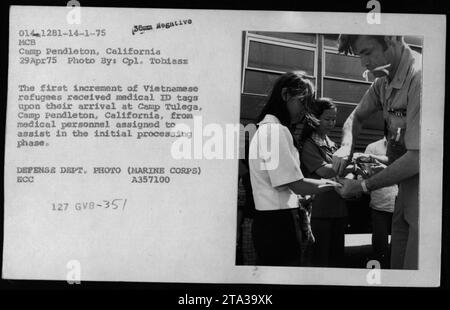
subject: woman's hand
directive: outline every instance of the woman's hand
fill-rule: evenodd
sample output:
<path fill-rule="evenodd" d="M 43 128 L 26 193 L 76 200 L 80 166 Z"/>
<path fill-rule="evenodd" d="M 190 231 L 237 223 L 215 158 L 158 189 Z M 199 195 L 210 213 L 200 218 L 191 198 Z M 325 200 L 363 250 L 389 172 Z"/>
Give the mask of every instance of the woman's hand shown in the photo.
<path fill-rule="evenodd" d="M 326 179 L 318 179 L 304 178 L 297 181 L 286 184 L 295 194 L 300 195 L 308 195 L 317 194 L 328 191 L 332 190 L 341 186 L 338 182 L 332 180 Z"/>
<path fill-rule="evenodd" d="M 332 167 L 338 176 L 342 175 L 349 161 L 351 153 L 351 149 L 348 147 L 342 146 L 333 154 L 332 163 Z"/>

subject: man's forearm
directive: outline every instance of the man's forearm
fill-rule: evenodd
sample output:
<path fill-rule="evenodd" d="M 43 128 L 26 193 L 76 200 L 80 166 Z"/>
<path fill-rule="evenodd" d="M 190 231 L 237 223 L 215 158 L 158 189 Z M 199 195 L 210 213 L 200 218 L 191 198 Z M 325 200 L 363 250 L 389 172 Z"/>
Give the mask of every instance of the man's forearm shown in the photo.
<path fill-rule="evenodd" d="M 408 152 L 381 171 L 368 179 L 370 190 L 375 190 L 380 188 L 389 186 L 400 183 L 402 181 L 419 173 L 419 162 L 420 152 L 417 150 L 409 150 Z"/>
<path fill-rule="evenodd" d="M 350 115 L 345 122 L 342 129 L 342 138 L 341 147 L 345 147 L 348 148 L 353 154 L 354 142 L 354 141 L 359 134 L 361 130 L 362 126 L 362 124 L 358 117 L 355 114 L 356 109 Z"/>

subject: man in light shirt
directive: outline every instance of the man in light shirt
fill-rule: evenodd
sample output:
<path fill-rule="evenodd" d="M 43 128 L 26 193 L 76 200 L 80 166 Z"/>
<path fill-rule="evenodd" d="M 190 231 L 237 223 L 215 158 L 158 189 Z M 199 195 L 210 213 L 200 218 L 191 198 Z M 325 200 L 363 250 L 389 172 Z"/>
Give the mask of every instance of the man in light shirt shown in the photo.
<path fill-rule="evenodd" d="M 357 180 L 341 179 L 342 187 L 338 190 L 343 198 L 352 197 L 360 193 L 373 191 L 388 186 L 399 184 L 399 190 L 392 222 L 391 269 L 408 269 L 417 270 L 419 266 L 419 209 L 418 196 L 419 192 L 420 118 L 421 90 L 422 82 L 421 55 L 411 50 L 401 36 L 343 35 L 339 37 L 339 52 L 354 54 L 360 56 L 362 66 L 371 72 L 376 78 L 363 97 L 360 102 L 344 123 L 341 147 L 333 156 L 333 167 L 341 176 L 351 158 L 356 139 L 361 131 L 363 123 L 378 111 L 383 111 L 384 118 L 387 123 L 389 133 L 387 145 L 387 154 L 390 164 L 383 170 L 364 180 Z"/>

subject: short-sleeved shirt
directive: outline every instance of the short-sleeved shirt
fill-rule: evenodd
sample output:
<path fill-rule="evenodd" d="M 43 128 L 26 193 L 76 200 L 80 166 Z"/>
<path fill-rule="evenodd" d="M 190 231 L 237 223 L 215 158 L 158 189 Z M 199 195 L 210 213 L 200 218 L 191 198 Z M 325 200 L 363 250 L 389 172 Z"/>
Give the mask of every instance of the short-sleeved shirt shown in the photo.
<path fill-rule="evenodd" d="M 389 212 L 394 212 L 395 201 L 398 193 L 398 188 L 397 184 L 392 186 L 384 187 L 370 192 L 370 198 L 371 196 L 370 205 L 373 209 L 380 211 Z M 385 138 L 372 143 L 367 146 L 365 152 L 366 154 L 381 155 L 386 155 L 386 150 L 387 142 Z"/>
<path fill-rule="evenodd" d="M 386 76 L 376 79 L 363 97 L 362 102 L 369 105 L 374 109 L 382 110 L 388 127 L 388 138 L 387 155 L 391 163 L 400 157 L 408 150 L 419 150 L 420 146 L 420 109 L 422 80 L 421 55 L 405 45 L 396 73 L 390 83 Z"/>
<path fill-rule="evenodd" d="M 301 167 L 306 177 L 317 179 L 321 178 L 316 172 L 316 170 L 332 162 L 332 155 L 337 149 L 336 145 L 327 137 L 321 141 L 314 133 L 313 136 L 305 140 L 302 147 L 301 158 Z M 345 201 L 334 191 L 327 191 L 327 192 L 316 194 L 312 202 L 312 218 L 338 218 L 347 216 L 347 209 Z"/>
<path fill-rule="evenodd" d="M 250 176 L 254 201 L 256 210 L 262 211 L 298 208 L 298 196 L 286 185 L 302 179 L 303 175 L 300 169 L 300 162 L 299 153 L 294 144 L 292 135 L 287 127 L 283 126 L 275 116 L 268 114 L 259 124 L 259 128 L 255 133 L 250 143 L 249 154 L 249 160 Z"/>

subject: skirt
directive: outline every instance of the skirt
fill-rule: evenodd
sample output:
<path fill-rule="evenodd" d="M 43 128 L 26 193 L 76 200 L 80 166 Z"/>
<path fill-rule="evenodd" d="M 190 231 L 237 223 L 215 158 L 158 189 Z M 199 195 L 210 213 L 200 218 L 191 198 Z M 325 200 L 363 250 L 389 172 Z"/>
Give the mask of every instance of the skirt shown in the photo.
<path fill-rule="evenodd" d="M 285 210 L 256 211 L 253 223 L 252 230 L 253 239 L 257 257 L 256 265 L 271 266 L 301 266 L 301 250 L 300 235 L 301 237 L 298 209 L 283 209 Z"/>

